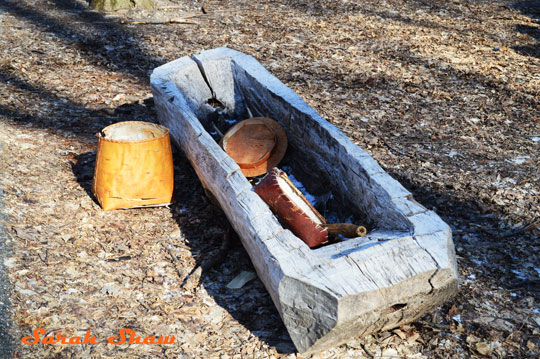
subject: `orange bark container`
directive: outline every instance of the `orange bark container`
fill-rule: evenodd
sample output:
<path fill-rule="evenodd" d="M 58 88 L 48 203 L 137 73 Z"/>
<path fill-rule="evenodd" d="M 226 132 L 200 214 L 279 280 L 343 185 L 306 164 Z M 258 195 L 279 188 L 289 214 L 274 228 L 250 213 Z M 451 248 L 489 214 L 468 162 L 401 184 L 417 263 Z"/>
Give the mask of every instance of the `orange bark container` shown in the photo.
<path fill-rule="evenodd" d="M 103 129 L 98 135 L 98 148 L 92 190 L 104 211 L 116 209 L 164 205 L 171 203 L 174 181 L 172 154 L 170 142 L 169 131 L 166 127 L 151 123 L 138 121 L 128 121 L 114 124 Z"/>

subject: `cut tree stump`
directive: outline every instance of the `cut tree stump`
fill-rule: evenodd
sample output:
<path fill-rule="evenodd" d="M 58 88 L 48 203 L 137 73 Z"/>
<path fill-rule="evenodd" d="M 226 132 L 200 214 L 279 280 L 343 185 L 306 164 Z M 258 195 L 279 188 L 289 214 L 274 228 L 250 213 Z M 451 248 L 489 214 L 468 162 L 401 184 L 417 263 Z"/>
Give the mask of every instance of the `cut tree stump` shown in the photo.
<path fill-rule="evenodd" d="M 150 79 L 159 121 L 170 129 L 171 138 L 186 154 L 206 190 L 216 199 L 239 236 L 251 259 L 258 274 L 271 296 L 297 349 L 301 352 L 314 352 L 376 331 L 389 329 L 412 321 L 449 299 L 457 290 L 457 265 L 450 228 L 436 214 L 417 203 L 409 192 L 390 176 L 363 150 L 353 143 L 339 130 L 320 116 L 296 94 L 268 72 L 253 57 L 225 48 L 219 48 L 189 57 L 184 57 L 155 69 Z M 208 132 L 218 112 L 239 120 L 252 116 L 269 117 L 278 121 L 285 129 L 289 142 L 287 157 L 296 175 L 307 174 L 301 180 L 306 186 L 331 188 L 333 196 L 343 208 L 366 219 L 370 231 L 367 235 L 312 250 L 303 242 L 282 226 L 266 204 L 256 194 L 236 163 L 225 153 Z M 218 110 L 213 104 L 223 105 Z"/>

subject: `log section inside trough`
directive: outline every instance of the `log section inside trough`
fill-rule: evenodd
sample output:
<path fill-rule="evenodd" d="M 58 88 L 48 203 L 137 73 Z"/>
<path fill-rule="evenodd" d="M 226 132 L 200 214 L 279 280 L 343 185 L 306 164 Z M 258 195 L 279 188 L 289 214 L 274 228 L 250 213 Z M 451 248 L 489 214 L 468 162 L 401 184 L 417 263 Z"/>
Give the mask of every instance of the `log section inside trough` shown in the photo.
<path fill-rule="evenodd" d="M 240 238 L 277 308 L 297 349 L 301 352 L 320 350 L 375 331 L 388 329 L 412 321 L 448 299 L 457 292 L 457 266 L 450 228 L 435 214 L 414 201 L 411 194 L 389 175 L 364 151 L 318 114 L 297 95 L 267 71 L 252 57 L 227 48 L 219 48 L 189 57 L 184 57 L 155 69 L 150 79 L 159 121 L 170 129 L 171 138 L 186 154 L 204 186 L 217 200 Z M 234 161 L 222 150 L 208 131 L 211 120 L 224 113 L 231 118 L 248 119 L 250 111 L 253 116 L 271 117 L 285 128 L 289 142 L 287 157 L 296 174 L 315 192 L 331 187 L 334 200 L 357 217 L 365 219 L 371 229 L 368 235 L 312 250 L 280 223 L 267 206 L 257 195 Z"/>

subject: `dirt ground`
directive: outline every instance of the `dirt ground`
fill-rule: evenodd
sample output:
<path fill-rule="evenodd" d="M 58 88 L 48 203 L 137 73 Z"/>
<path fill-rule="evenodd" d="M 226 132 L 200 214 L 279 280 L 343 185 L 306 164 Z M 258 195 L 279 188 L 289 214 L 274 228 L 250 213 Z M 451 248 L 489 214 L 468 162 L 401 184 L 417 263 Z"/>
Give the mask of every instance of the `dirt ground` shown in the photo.
<path fill-rule="evenodd" d="M 490 356 L 496 358 L 536 358 L 540 356 L 540 43 L 540 1 L 470 0 L 309 0 L 159 1 L 155 11 L 100 14 L 88 10 L 85 0 L 5 0 L 0 3 L 0 175 L 1 226 L 7 235 L 0 256 L 6 278 L 0 287 L 0 343 L 7 354 L 19 358 L 303 358 L 297 354 L 263 284 L 257 279 L 234 291 L 225 285 L 242 271 L 254 271 L 246 253 L 235 237 L 222 263 L 202 273 L 200 286 L 193 282 L 181 287 L 188 272 L 218 254 L 228 225 L 224 216 L 207 201 L 194 171 L 181 153 L 175 152 L 175 202 L 169 207 L 103 212 L 90 194 L 98 131 L 109 124 L 127 120 L 156 121 L 148 79 L 152 69 L 173 59 L 223 45 L 252 55 L 320 113 L 376 159 L 382 167 L 411 191 L 419 202 L 438 213 L 452 227 L 460 274 L 460 292 L 455 298 L 407 326 L 361 338 L 312 356 L 316 358 L 462 358 Z M 100 345 L 23 345 L 20 339 L 41 327 L 50 335 L 82 336 L 90 329 Z M 174 345 L 112 345 L 105 342 L 122 328 L 131 328 L 141 335 L 175 335 Z M 162 21 L 183 18 L 183 23 L 141 24 L 132 21 L 151 18 Z"/>

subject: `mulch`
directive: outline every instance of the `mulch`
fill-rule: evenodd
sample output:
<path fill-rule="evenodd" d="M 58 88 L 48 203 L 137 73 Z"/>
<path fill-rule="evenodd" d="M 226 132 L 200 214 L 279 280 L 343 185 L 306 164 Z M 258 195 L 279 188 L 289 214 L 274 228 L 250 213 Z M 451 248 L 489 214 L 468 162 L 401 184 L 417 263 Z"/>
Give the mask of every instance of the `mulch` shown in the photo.
<path fill-rule="evenodd" d="M 452 227 L 460 274 L 460 295 L 405 327 L 353 340 L 314 356 L 319 358 L 406 357 L 540 357 L 540 171 L 540 29 L 538 0 L 508 1 L 339 0 L 215 1 L 158 1 L 154 11 L 126 11 L 104 15 L 90 10 L 84 0 L 5 1 L 1 4 L 0 27 L 0 150 L 3 226 L 11 238 L 5 243 L 13 250 L 3 263 L 11 284 L 12 334 L 15 357 L 34 358 L 201 358 L 299 358 L 271 300 L 258 278 L 235 290 L 225 286 L 242 271 L 254 272 L 247 254 L 233 234 L 224 256 L 222 242 L 229 226 L 224 215 L 208 201 L 194 171 L 181 152 L 175 151 L 175 202 L 169 207 L 103 212 L 90 192 L 98 131 L 111 123 L 128 120 L 157 121 L 148 80 L 152 69 L 174 59 L 224 45 L 252 55 L 322 115 L 373 156 L 381 166 L 414 194 L 416 200 L 437 213 Z M 88 329 L 102 342 L 97 345 L 23 345 L 19 339 L 42 327 L 51 335 L 83 336 Z M 175 335 L 175 345 L 113 345 L 105 342 L 122 328 L 134 329 L 142 336 Z M 203 264 L 218 255 L 222 263 Z M 202 267 L 196 281 L 186 279 Z"/>

